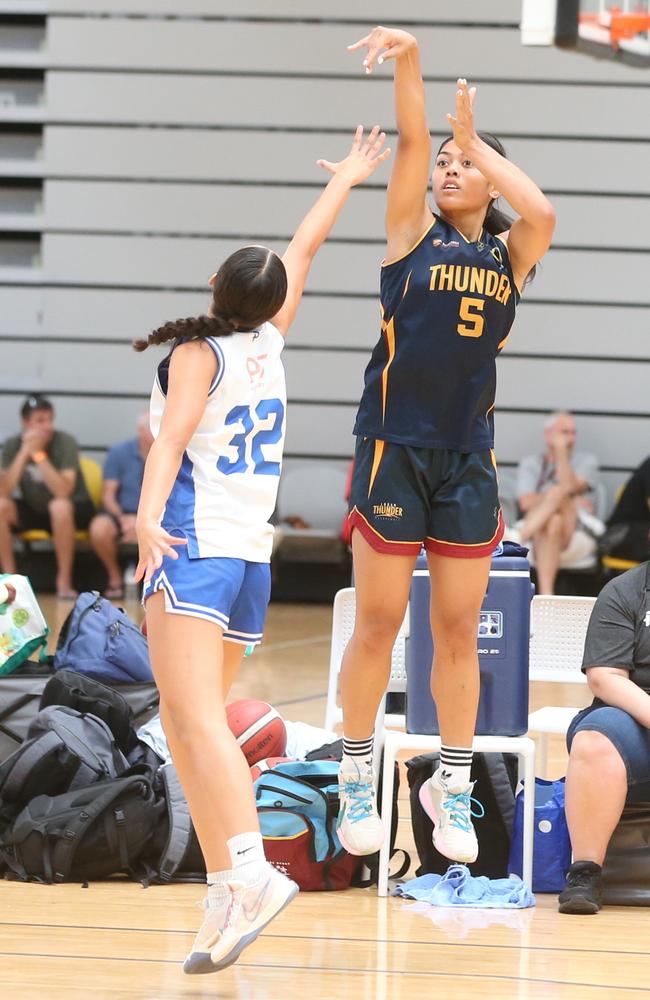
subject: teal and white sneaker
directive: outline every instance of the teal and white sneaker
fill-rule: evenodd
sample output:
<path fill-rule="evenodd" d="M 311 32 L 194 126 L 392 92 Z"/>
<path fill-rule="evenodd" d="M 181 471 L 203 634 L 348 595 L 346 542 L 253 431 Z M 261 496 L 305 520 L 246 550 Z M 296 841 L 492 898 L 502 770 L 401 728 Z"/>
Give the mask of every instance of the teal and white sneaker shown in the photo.
<path fill-rule="evenodd" d="M 208 910 L 191 952 L 184 964 L 183 969 L 187 974 L 199 974 L 219 971 L 228 967 L 236 961 L 244 949 L 254 941 L 265 927 L 293 900 L 299 890 L 297 885 L 270 865 L 265 863 L 261 877 L 251 885 L 234 882 L 230 884 L 231 896 L 225 915 L 219 911 Z"/>
<path fill-rule="evenodd" d="M 483 805 L 476 799 L 472 798 L 473 783 L 457 788 L 449 788 L 441 777 L 439 768 L 431 778 L 420 787 L 419 798 L 422 806 L 434 825 L 432 838 L 434 846 L 440 853 L 451 860 L 466 864 L 476 861 L 478 854 L 478 844 L 471 817 L 480 818 L 484 815 Z"/>
<path fill-rule="evenodd" d="M 380 849 L 384 840 L 383 824 L 377 810 L 372 767 L 366 763 L 358 764 L 347 759 L 343 764 L 339 773 L 339 786 L 340 808 L 337 824 L 337 834 L 342 845 L 350 854 L 361 856 L 374 853 Z"/>

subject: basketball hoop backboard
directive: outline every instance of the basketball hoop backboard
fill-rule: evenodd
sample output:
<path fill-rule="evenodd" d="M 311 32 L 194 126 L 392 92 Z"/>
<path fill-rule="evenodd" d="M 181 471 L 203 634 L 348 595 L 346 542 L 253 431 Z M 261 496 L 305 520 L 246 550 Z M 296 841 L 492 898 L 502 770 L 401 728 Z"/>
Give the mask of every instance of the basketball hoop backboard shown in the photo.
<path fill-rule="evenodd" d="M 637 66 L 650 67 L 650 0 L 523 0 L 521 28 L 522 44 L 527 45 L 553 45 L 565 49 L 574 49 L 595 57 L 611 59 Z"/>
<path fill-rule="evenodd" d="M 602 0 L 581 0 L 579 14 L 577 48 L 599 58 L 613 58 L 633 65 L 650 66 L 650 0 L 616 0 L 615 4 Z"/>

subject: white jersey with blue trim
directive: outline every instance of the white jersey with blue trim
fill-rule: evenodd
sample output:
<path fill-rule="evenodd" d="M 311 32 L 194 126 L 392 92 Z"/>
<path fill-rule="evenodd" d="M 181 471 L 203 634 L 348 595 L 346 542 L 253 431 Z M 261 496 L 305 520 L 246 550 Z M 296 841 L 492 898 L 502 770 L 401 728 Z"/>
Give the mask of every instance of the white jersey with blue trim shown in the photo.
<path fill-rule="evenodd" d="M 206 337 L 205 342 L 216 355 L 218 369 L 210 388 L 202 418 L 185 450 L 180 469 L 164 510 L 161 523 L 167 531 L 187 537 L 189 558 L 230 557 L 255 562 L 270 562 L 274 527 L 268 523 L 276 504 L 285 430 L 286 392 L 285 376 L 281 356 L 285 339 L 270 322 L 256 330 L 218 337 Z M 158 434 L 165 406 L 169 364 L 173 349 L 159 366 L 151 396 L 150 411 L 151 430 L 155 438 Z"/>

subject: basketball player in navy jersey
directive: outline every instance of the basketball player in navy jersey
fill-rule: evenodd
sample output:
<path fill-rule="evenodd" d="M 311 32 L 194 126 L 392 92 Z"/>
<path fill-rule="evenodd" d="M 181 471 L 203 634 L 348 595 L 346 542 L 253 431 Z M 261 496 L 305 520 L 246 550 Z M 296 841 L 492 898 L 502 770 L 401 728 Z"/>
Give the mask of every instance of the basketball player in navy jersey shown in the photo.
<path fill-rule="evenodd" d="M 553 208 L 536 184 L 508 159 L 495 137 L 475 131 L 472 88 L 458 80 L 454 115 L 446 115 L 453 133 L 441 144 L 434 162 L 432 181 L 435 211 L 427 203 L 431 150 L 417 40 L 405 31 L 378 27 L 349 50 L 367 49 L 364 64 L 367 73 L 386 59 L 395 59 L 395 95 L 399 139 L 387 195 L 387 249 L 381 275 L 381 334 L 368 365 L 355 430 L 357 441 L 350 507 L 356 594 L 356 626 L 342 662 L 341 681 L 344 733 L 339 838 L 353 854 L 376 852 L 384 839 L 372 782 L 372 751 L 374 719 L 389 676 L 392 646 L 406 610 L 414 563 L 423 544 L 427 552 L 432 591 L 431 620 L 435 648 L 432 682 L 442 740 L 441 767 L 422 790 L 422 803 L 434 822 L 434 844 L 443 855 L 465 863 L 476 859 L 478 848 L 473 826 L 470 769 L 479 691 L 477 640 L 479 612 L 487 586 L 491 555 L 503 535 L 493 451 L 493 409 L 495 398 L 495 358 L 505 343 L 526 278 L 550 245 L 555 217 Z M 520 216 L 513 223 L 494 208 L 500 192 Z"/>
<path fill-rule="evenodd" d="M 348 156 L 338 164 L 318 161 L 335 175 L 302 222 L 282 258 L 266 247 L 248 246 L 231 254 L 211 280 L 213 294 L 208 316 L 171 322 L 134 345 L 138 350 L 172 340 L 171 351 L 159 366 L 151 398 L 151 426 L 155 439 L 147 459 L 136 525 L 140 555 L 135 579 L 143 579 L 151 660 L 161 696 L 161 718 L 206 862 L 208 893 L 205 917 L 183 969 L 188 973 L 205 973 L 225 969 L 295 895 L 298 886 L 265 862 L 248 765 L 226 722 L 224 699 L 247 645 L 260 643 L 270 591 L 270 560 L 273 530 L 268 521 L 275 507 L 285 431 L 286 390 L 281 354 L 286 334 L 296 312 L 313 257 L 328 234 L 352 187 L 367 178 L 390 153 L 381 150 L 385 137 L 376 127 L 365 141 L 360 126 Z"/>

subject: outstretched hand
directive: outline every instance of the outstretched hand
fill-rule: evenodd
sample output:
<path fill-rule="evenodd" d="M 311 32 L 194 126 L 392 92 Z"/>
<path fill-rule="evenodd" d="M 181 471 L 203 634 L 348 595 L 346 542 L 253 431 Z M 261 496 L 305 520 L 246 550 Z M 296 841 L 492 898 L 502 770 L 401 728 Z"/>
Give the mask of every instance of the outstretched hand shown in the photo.
<path fill-rule="evenodd" d="M 139 558 L 134 577 L 136 583 L 142 579 L 147 583 L 155 571 L 161 567 L 164 555 L 174 559 L 178 559 L 178 554 L 172 546 L 187 545 L 187 539 L 171 536 L 154 519 L 144 522 L 136 521 L 136 531 L 139 550 Z"/>
<path fill-rule="evenodd" d="M 353 52 L 365 47 L 367 51 L 363 64 L 366 74 L 370 74 L 375 64 L 380 65 L 386 60 L 396 58 L 402 55 L 417 44 L 415 37 L 407 32 L 400 29 L 388 28 L 381 26 L 377 26 L 365 37 L 347 47 L 349 52 Z"/>
<path fill-rule="evenodd" d="M 351 149 L 346 158 L 336 163 L 322 159 L 318 160 L 317 164 L 333 174 L 342 176 L 353 186 L 362 182 L 374 172 L 380 164 L 387 160 L 391 152 L 390 148 L 381 151 L 386 138 L 386 134 L 380 131 L 379 126 L 375 126 L 364 141 L 364 128 L 360 125 L 356 130 Z"/>
<path fill-rule="evenodd" d="M 447 120 L 452 128 L 454 140 L 463 151 L 477 141 L 478 137 L 475 126 L 474 120 L 473 105 L 476 93 L 476 87 L 469 88 L 466 80 L 461 78 L 457 80 L 455 116 L 447 113 Z"/>

